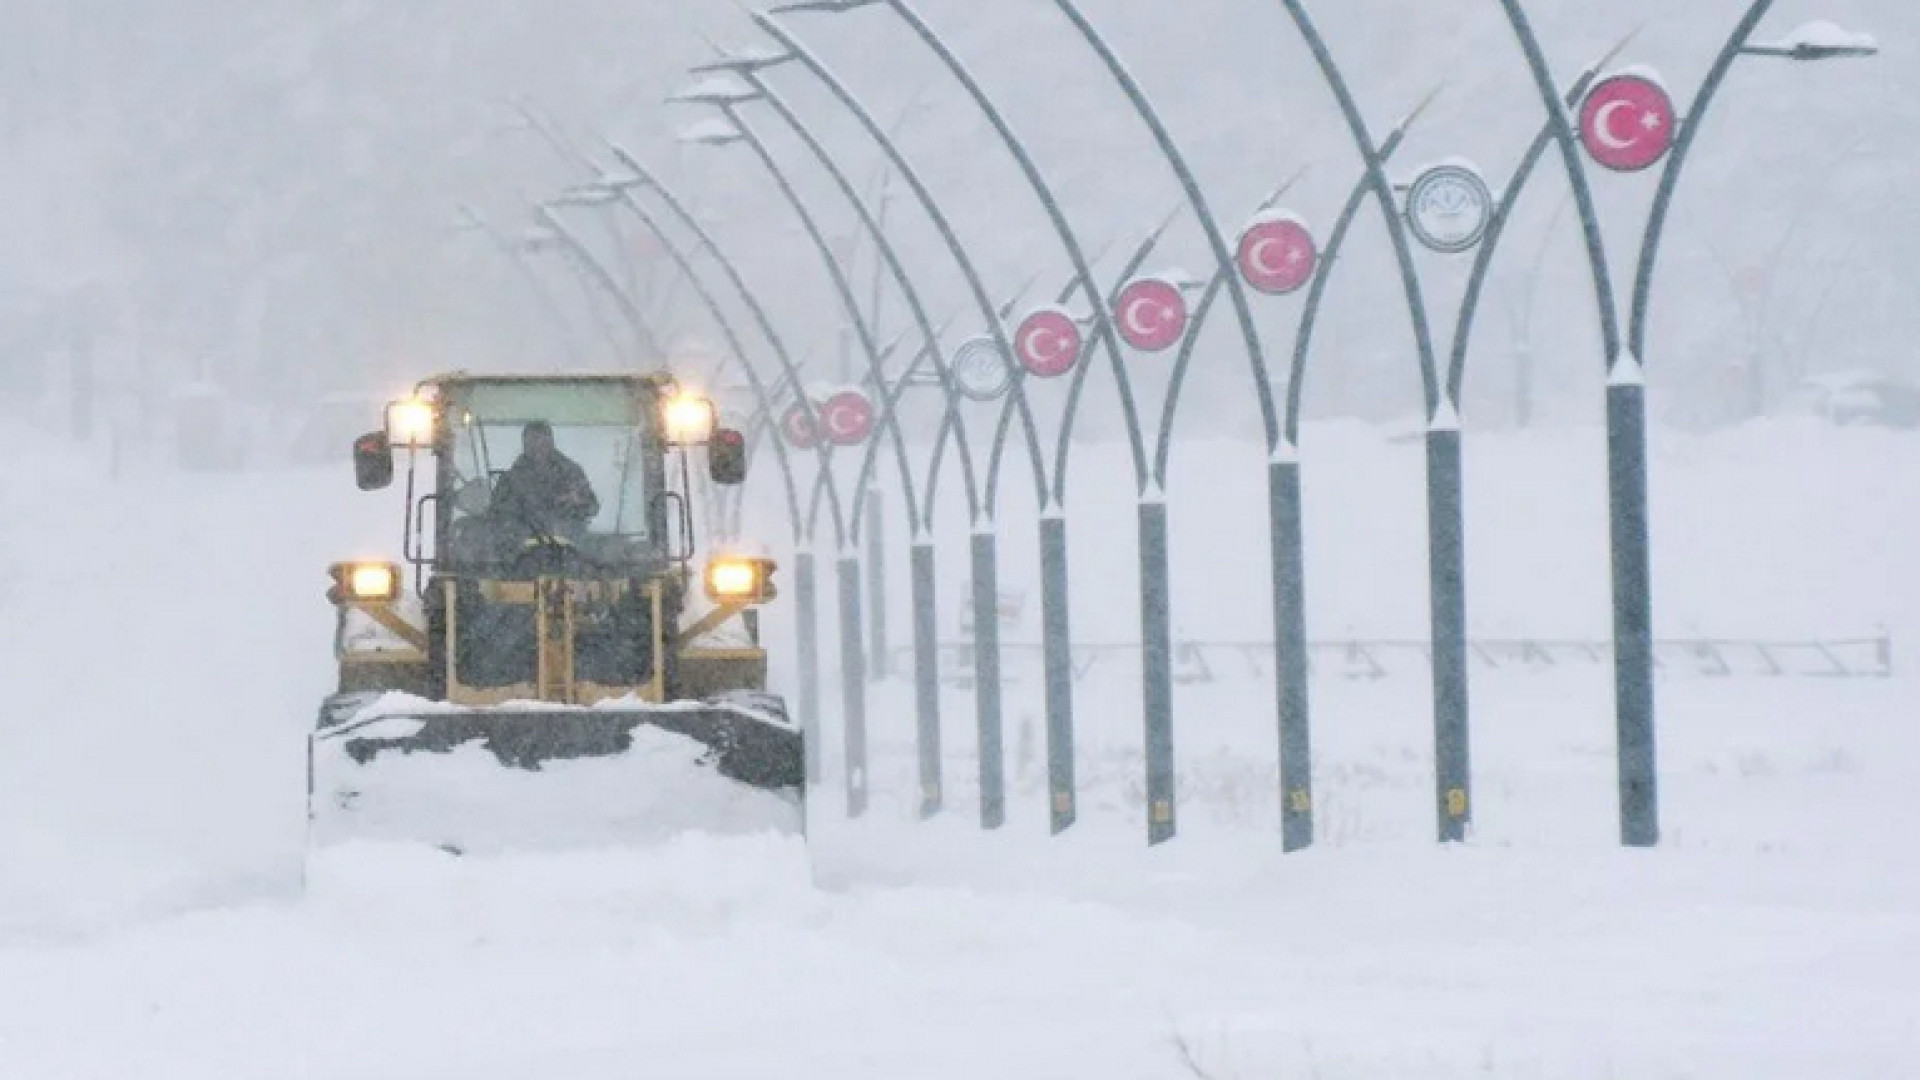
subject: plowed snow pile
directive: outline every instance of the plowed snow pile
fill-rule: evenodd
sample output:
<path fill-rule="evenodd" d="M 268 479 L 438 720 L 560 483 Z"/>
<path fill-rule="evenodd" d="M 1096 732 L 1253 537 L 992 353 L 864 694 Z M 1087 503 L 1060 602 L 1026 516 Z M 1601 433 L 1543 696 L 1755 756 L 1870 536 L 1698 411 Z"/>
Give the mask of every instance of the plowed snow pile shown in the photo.
<path fill-rule="evenodd" d="M 599 847 L 662 841 L 688 829 L 714 834 L 747 834 L 788 830 L 795 814 L 786 798 L 723 778 L 703 761 L 707 748 L 691 739 L 642 725 L 632 732 L 633 747 L 618 757 L 547 761 L 537 771 L 503 767 L 491 751 L 476 743 L 445 753 L 384 754 L 368 765 L 357 765 L 324 740 L 316 752 L 316 806 L 313 840 L 328 846 L 352 839 L 415 841 L 470 854 Z M 396 716 L 378 723 L 416 726 L 419 722 Z M 359 729 L 361 737 L 380 738 L 378 727 Z"/>

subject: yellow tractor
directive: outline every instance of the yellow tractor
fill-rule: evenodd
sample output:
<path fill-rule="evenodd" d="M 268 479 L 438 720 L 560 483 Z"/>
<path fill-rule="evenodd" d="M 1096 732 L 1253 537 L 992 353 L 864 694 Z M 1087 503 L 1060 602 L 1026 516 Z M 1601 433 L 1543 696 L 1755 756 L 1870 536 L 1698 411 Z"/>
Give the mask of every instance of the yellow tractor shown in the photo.
<path fill-rule="evenodd" d="M 572 794 L 559 812 L 569 823 L 610 814 L 634 829 L 676 814 L 687 828 L 719 827 L 705 818 L 725 815 L 753 828 L 802 829 L 804 770 L 801 735 L 779 698 L 766 692 L 767 656 L 759 641 L 759 608 L 774 597 L 772 560 L 738 552 L 707 552 L 696 574 L 695 505 L 744 482 L 747 458 L 742 434 L 718 426 L 715 405 L 664 375 L 486 376 L 458 373 L 429 379 L 386 409 L 385 428 L 354 440 L 353 457 L 358 488 L 381 491 L 405 474 L 404 561 L 342 562 L 331 567 L 338 681 L 309 740 L 309 818 L 322 842 L 359 837 L 424 839 L 461 851 L 478 814 L 476 777 L 535 774 Z M 434 820 L 429 792 L 455 757 L 464 761 L 449 812 Z M 526 782 L 510 781 L 503 818 L 524 824 Z M 610 776 L 583 770 L 633 758 L 639 766 Z M 640 800 L 640 810 L 602 805 L 616 799 Z"/>

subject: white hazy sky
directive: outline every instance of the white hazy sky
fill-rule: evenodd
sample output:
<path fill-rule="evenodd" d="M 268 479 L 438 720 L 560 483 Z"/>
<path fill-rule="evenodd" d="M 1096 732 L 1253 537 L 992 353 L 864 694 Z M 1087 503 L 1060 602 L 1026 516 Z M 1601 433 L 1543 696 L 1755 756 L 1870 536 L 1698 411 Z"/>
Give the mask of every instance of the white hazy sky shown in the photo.
<path fill-rule="evenodd" d="M 580 285 L 551 252 L 532 263 L 573 326 L 565 333 L 483 235 L 454 228 L 462 204 L 514 236 L 530 221 L 529 205 L 588 175 L 525 126 L 516 102 L 549 117 L 579 153 L 604 161 L 602 138 L 619 139 L 675 180 L 744 265 L 792 343 L 809 356 L 833 356 L 841 325 L 818 260 L 757 164 L 743 151 L 676 147 L 671 135 L 703 114 L 661 102 L 713 40 L 732 45 L 762 41 L 736 5 L 715 0 L 577 0 L 543 5 L 427 0 L 401 5 L 310 0 L 12 0 L 0 53 L 0 236 L 0 337 L 16 357 L 16 386 L 68 348 L 74 321 L 90 329 L 109 387 L 130 391 L 199 372 L 290 395 L 356 384 L 386 385 L 426 367 L 549 364 L 573 348 L 585 363 L 617 361 Z M 1726 390 L 1728 365 L 1759 353 L 1781 374 L 1862 365 L 1905 370 L 1916 305 L 1907 256 L 1920 225 L 1900 182 L 1920 161 L 1920 67 L 1913 63 L 1920 13 L 1902 0 L 1780 0 L 1761 36 L 1777 36 L 1816 16 L 1877 34 L 1886 52 L 1877 62 L 1803 65 L 1751 60 L 1737 69 L 1682 195 L 1663 282 L 1655 376 L 1695 413 Z M 1086 7 L 1155 96 L 1231 230 L 1281 177 L 1308 168 L 1289 202 L 1324 231 L 1358 167 L 1326 93 L 1278 4 L 1261 0 L 1086 0 Z M 1046 0 L 920 0 L 1034 147 L 1089 249 L 1123 251 L 1176 202 L 1177 188 L 1112 87 Z M 1404 151 L 1404 166 L 1464 153 L 1499 181 L 1537 129 L 1540 113 L 1494 0 L 1320 0 L 1317 13 L 1378 129 L 1437 87 L 1443 95 Z M 1038 273 L 1048 293 L 1064 282 L 1066 259 L 990 131 L 893 16 L 877 9 L 789 22 L 889 121 L 911 108 L 901 139 L 968 241 L 993 289 L 1010 292 Z M 1556 167 L 1525 202 L 1482 320 L 1473 390 L 1498 399 L 1529 307 L 1543 384 L 1579 401 L 1595 379 L 1591 306 Z M 1322 348 L 1340 360 L 1312 396 L 1315 408 L 1389 412 L 1413 398 L 1408 339 L 1377 216 L 1368 215 L 1329 301 Z M 1655 64 L 1684 97 L 1744 5 L 1738 0 L 1533 1 L 1554 64 L 1570 73 L 1637 28 L 1627 60 Z M 890 218 L 938 315 L 965 311 L 960 279 L 898 187 Z M 865 184 L 878 177 L 878 156 L 802 71 L 773 76 Z M 852 218 L 769 112 L 750 111 L 831 233 L 851 234 Z M 567 219 L 610 265 L 644 283 L 646 248 L 633 225 L 573 209 Z M 1607 177 L 1602 186 L 1617 261 L 1628 263 L 1651 184 Z M 654 297 L 665 334 L 715 339 L 685 289 Z M 1207 266 L 1197 231 L 1182 220 L 1154 265 Z M 1274 352 L 1290 347 L 1293 306 L 1262 309 Z M 1439 262 L 1429 267 L 1438 305 L 1451 309 L 1460 272 Z M 1205 347 L 1232 351 L 1224 319 Z"/>

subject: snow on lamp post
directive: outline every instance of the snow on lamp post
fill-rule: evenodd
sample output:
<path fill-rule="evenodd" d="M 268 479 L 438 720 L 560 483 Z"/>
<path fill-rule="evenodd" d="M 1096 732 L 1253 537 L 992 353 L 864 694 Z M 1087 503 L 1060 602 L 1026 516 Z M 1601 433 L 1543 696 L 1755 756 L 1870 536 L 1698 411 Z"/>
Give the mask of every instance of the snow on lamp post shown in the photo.
<path fill-rule="evenodd" d="M 1804 61 L 1849 58 L 1869 58 L 1879 55 L 1880 48 L 1874 35 L 1849 31 L 1831 22 L 1818 20 L 1803 24 L 1785 37 L 1775 42 L 1741 46 L 1741 55 L 1775 57 Z"/>
<path fill-rule="evenodd" d="M 745 138 L 734 124 L 718 118 L 708 118 L 681 130 L 676 137 L 676 141 L 682 144 L 716 148 L 740 144 Z"/>

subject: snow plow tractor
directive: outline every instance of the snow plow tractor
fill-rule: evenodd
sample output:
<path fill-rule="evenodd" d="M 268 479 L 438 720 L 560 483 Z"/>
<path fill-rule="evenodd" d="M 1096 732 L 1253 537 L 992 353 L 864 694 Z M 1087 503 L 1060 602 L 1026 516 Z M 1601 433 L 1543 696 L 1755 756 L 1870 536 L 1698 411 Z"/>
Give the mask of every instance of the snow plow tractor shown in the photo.
<path fill-rule="evenodd" d="M 309 822 L 316 845 L 361 838 L 426 841 L 447 850 L 625 842 L 683 832 L 803 831 L 804 769 L 801 736 L 780 699 L 766 692 L 767 656 L 759 641 L 759 609 L 774 597 L 772 560 L 728 551 L 696 552 L 694 505 L 745 480 L 745 443 L 740 433 L 719 427 L 711 400 L 681 390 L 670 376 L 453 376 L 429 379 L 386 409 L 385 427 L 353 442 L 356 481 L 362 491 L 386 490 L 404 473 L 403 561 L 340 562 L 331 568 L 338 681 L 309 739 Z"/>

